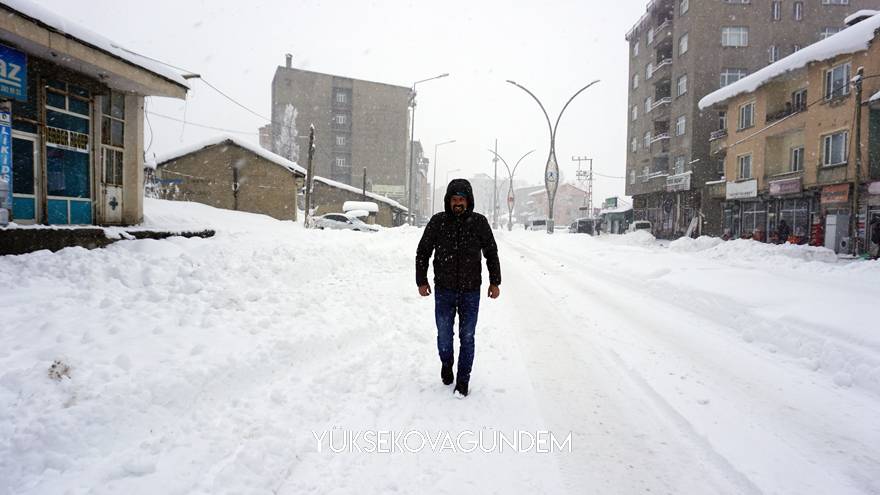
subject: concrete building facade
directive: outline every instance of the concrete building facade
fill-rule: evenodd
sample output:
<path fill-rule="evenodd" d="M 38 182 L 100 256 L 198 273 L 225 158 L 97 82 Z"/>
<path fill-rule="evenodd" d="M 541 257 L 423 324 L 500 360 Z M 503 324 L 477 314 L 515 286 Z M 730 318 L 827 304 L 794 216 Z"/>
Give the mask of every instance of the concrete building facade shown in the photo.
<path fill-rule="evenodd" d="M 629 76 L 628 80 L 626 194 L 633 197 L 634 219 L 651 221 L 655 235 L 668 238 L 683 235 L 696 215 L 697 232 L 720 236 L 722 228 L 714 208 L 718 205 L 701 194 L 704 183 L 720 180 L 724 166 L 710 155 L 709 136 L 726 127 L 727 115 L 716 111 L 699 111 L 698 101 L 704 96 L 802 48 L 844 28 L 844 19 L 859 9 L 880 7 L 880 0 L 832 0 L 814 1 L 788 0 L 714 1 L 654 0 L 648 4 L 646 13 L 625 36 L 629 46 Z"/>
<path fill-rule="evenodd" d="M 288 55 L 286 65 L 277 67 L 272 84 L 272 122 L 270 150 L 298 163 L 306 164 L 308 141 L 310 125 L 314 125 L 316 131 L 314 165 L 315 175 L 326 177 L 338 182 L 351 185 L 359 182 L 366 167 L 368 190 L 401 201 L 406 200 L 409 158 L 408 152 L 410 88 L 309 71 L 292 67 L 292 58 Z M 290 148 L 302 150 L 288 153 Z"/>
<path fill-rule="evenodd" d="M 725 180 L 711 185 L 721 206 L 720 222 L 725 235 L 763 241 L 805 243 L 827 247 L 839 252 L 851 252 L 854 237 L 860 238 L 859 253 L 867 247 L 866 224 L 880 216 L 880 105 L 868 99 L 880 94 L 880 16 L 874 16 L 848 29 L 853 31 L 830 38 L 804 50 L 801 55 L 808 59 L 789 70 L 790 60 L 783 60 L 767 69 L 779 74 L 766 78 L 759 72 L 740 83 L 756 89 L 725 97 L 738 89 L 733 85 L 727 93 L 708 94 L 703 104 L 714 103 L 713 109 L 723 109 L 734 118 L 728 119 L 725 136 L 712 140 L 712 149 L 724 164 Z M 856 90 L 850 79 L 863 69 L 862 102 L 856 101 Z M 790 236 L 781 240 L 777 235 L 779 222 L 783 218 L 790 229 Z M 858 103 L 862 106 L 860 127 L 853 121 Z M 840 36 L 856 39 L 852 49 L 841 42 Z M 856 172 L 856 157 L 861 159 L 860 171 Z M 860 38 L 871 40 L 867 45 Z"/>
<path fill-rule="evenodd" d="M 156 174 L 161 186 L 156 188 L 161 199 L 198 202 L 219 208 L 267 215 L 280 220 L 297 220 L 298 194 L 304 183 L 305 171 L 298 165 L 249 143 L 230 137 L 224 136 L 182 149 L 158 159 Z"/>

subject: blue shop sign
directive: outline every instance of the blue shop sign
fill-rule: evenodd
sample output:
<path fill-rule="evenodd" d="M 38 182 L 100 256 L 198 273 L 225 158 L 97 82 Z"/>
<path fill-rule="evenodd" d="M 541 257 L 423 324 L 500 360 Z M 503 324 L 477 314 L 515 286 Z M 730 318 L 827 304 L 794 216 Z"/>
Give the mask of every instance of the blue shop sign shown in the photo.
<path fill-rule="evenodd" d="M 27 59 L 24 53 L 6 46 L 0 45 L 0 97 L 4 97 L 22 101 L 27 101 Z"/>

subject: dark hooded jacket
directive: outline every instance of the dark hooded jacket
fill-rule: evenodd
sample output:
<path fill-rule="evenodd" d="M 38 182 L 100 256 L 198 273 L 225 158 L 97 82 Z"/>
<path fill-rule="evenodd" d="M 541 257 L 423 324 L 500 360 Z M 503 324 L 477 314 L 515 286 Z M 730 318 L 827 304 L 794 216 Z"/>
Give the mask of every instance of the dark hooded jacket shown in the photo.
<path fill-rule="evenodd" d="M 491 228 L 485 216 L 474 212 L 474 197 L 470 183 L 463 179 L 455 179 L 449 183 L 444 199 L 445 211 L 435 214 L 426 226 L 418 246 L 416 256 L 416 283 L 420 286 L 428 284 L 427 273 L 429 261 L 433 251 L 434 284 L 436 288 L 459 290 L 463 292 L 479 291 L 481 284 L 482 256 L 485 256 L 491 285 L 500 285 L 501 281 L 500 267 L 497 248 Z M 451 206 L 451 197 L 457 193 L 463 193 L 467 199 L 467 210 L 460 215 L 454 215 Z"/>

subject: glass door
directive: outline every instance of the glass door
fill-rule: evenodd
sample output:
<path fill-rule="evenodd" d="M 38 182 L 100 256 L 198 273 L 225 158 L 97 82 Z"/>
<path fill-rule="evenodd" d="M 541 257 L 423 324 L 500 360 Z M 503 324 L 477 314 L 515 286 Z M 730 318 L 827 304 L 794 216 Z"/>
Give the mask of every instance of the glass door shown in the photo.
<path fill-rule="evenodd" d="M 40 217 L 40 202 L 37 197 L 41 189 L 41 185 L 39 181 L 39 162 L 35 136 L 13 132 L 12 141 L 13 186 L 13 219 L 16 223 L 25 224 L 34 224 Z"/>

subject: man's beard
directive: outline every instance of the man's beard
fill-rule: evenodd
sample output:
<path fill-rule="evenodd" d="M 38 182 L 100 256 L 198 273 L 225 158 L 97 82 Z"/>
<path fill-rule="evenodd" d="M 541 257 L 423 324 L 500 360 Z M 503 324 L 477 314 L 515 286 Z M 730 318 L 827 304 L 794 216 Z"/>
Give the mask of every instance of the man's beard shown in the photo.
<path fill-rule="evenodd" d="M 457 215 L 461 215 L 464 211 L 465 210 L 464 206 L 460 205 L 456 205 L 452 207 L 453 213 Z"/>

